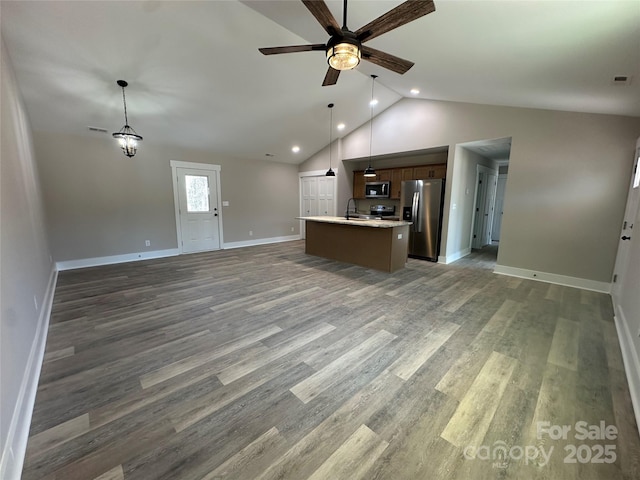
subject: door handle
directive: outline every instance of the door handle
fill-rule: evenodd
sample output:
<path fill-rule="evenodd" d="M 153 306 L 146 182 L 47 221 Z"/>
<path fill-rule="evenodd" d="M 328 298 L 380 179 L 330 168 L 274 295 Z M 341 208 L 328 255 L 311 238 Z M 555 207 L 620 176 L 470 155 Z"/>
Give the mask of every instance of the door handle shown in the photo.
<path fill-rule="evenodd" d="M 621 239 L 624 240 L 629 240 L 632 238 L 629 236 L 622 236 Z"/>

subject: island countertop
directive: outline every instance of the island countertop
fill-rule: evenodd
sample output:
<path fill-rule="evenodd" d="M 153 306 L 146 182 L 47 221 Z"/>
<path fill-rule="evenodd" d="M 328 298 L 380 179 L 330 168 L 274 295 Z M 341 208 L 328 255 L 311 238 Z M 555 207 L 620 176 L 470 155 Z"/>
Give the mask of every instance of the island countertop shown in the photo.
<path fill-rule="evenodd" d="M 346 219 L 345 217 L 329 216 L 310 216 L 306 217 L 295 217 L 298 219 L 308 221 L 336 224 L 380 228 L 389 228 L 407 226 L 411 225 L 411 222 L 403 221 L 368 219 L 354 218 Z"/>

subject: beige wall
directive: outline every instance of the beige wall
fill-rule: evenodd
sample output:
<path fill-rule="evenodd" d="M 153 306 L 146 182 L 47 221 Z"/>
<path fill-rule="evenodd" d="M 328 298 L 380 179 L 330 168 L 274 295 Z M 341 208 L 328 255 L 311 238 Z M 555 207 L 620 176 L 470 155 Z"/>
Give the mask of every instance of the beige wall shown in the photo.
<path fill-rule="evenodd" d="M 562 275 L 601 282 L 609 282 L 611 278 L 635 141 L 640 132 L 640 119 L 636 118 L 425 100 L 402 99 L 374 119 L 375 138 L 373 155 L 393 154 L 445 146 L 449 147 L 443 242 L 445 250 L 442 254 L 452 254 L 462 245 L 458 240 L 448 243 L 448 237 L 465 236 L 459 229 L 462 222 L 450 205 L 464 203 L 464 186 L 453 180 L 459 176 L 456 144 L 479 140 L 512 137 L 512 143 L 498 263 L 506 266 Z M 366 124 L 342 139 L 342 160 L 359 159 L 369 155 L 369 126 Z M 303 172 L 309 167 L 306 161 L 300 168 Z"/>
<path fill-rule="evenodd" d="M 177 248 L 173 190 L 170 164 L 171 160 L 221 165 L 221 197 L 231 205 L 222 208 L 224 243 L 257 240 L 299 234 L 296 218 L 298 210 L 297 166 L 267 161 L 247 161 L 217 156 L 208 152 L 165 147 L 146 137 L 134 158 L 125 157 L 111 136 L 102 134 L 72 136 L 33 132 L 49 223 L 50 238 L 55 261 L 65 261 Z M 146 239 L 151 240 L 151 247 L 144 247 Z"/>
<path fill-rule="evenodd" d="M 17 87 L 8 55 L 2 42 L 1 49 L 0 109 L 1 113 L 0 164 L 1 194 L 0 265 L 0 436 L 2 451 L 0 466 L 0 478 L 19 478 L 19 471 L 29 425 L 33 398 L 39 374 L 38 347 L 44 347 L 48 306 L 53 283 L 53 264 L 50 258 L 38 177 L 33 156 L 30 127 Z M 15 429 L 9 433 L 13 421 Z"/>

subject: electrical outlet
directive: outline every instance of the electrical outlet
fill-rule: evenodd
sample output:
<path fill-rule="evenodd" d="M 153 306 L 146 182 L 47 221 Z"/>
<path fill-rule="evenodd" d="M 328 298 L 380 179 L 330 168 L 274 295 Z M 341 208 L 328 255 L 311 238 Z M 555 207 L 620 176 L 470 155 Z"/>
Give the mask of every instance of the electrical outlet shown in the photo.
<path fill-rule="evenodd" d="M 253 231 L 249 231 L 249 236 L 253 236 Z"/>
<path fill-rule="evenodd" d="M 397 237 L 399 240 L 403 238 L 403 236 L 400 232 L 397 236 Z"/>
<path fill-rule="evenodd" d="M 223 207 L 228 207 L 230 205 L 229 201 L 223 201 L 222 204 Z"/>
<path fill-rule="evenodd" d="M 291 232 L 294 232 L 294 227 L 291 227 Z"/>
<path fill-rule="evenodd" d="M 149 247 L 151 244 L 150 240 L 145 240 L 145 246 Z"/>

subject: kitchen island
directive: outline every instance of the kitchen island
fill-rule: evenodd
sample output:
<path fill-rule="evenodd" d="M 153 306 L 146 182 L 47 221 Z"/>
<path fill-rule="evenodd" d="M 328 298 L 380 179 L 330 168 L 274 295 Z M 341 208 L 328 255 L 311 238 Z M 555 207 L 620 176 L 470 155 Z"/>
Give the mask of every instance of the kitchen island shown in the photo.
<path fill-rule="evenodd" d="M 305 221 L 306 229 L 305 253 L 390 273 L 404 268 L 408 255 L 408 239 L 410 222 L 400 221 L 335 217 L 327 216 L 296 217 Z"/>

